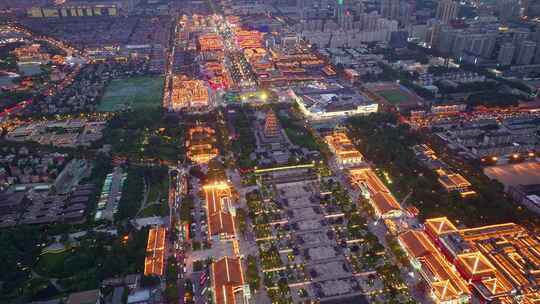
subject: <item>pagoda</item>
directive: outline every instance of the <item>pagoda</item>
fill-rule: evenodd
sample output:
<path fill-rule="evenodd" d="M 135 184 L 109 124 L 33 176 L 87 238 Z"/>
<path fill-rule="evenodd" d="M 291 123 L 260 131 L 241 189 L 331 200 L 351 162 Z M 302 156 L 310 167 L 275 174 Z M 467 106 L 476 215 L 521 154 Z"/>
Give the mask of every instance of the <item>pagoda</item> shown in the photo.
<path fill-rule="evenodd" d="M 265 120 L 263 132 L 264 132 L 264 136 L 268 138 L 273 138 L 278 137 L 281 135 L 280 128 L 277 118 L 275 114 L 271 109 L 267 114 Z"/>

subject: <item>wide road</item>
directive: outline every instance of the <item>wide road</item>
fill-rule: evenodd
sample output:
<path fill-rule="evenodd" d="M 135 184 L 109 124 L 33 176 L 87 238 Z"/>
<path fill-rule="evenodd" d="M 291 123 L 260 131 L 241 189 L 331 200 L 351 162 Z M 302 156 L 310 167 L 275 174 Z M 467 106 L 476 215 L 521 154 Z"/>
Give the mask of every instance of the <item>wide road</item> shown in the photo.
<path fill-rule="evenodd" d="M 170 224 L 175 225 L 179 218 L 179 213 L 181 201 L 182 190 L 182 171 L 175 167 L 170 167 L 169 172 L 170 172 L 169 189 Z M 185 291 L 184 286 L 185 282 L 184 279 L 183 266 L 185 262 L 185 254 L 183 248 L 183 240 L 179 237 L 171 241 L 172 251 L 173 252 L 180 269 L 178 269 L 179 277 L 177 281 L 177 286 L 179 294 L 179 304 L 184 304 L 184 297 Z M 170 225 L 169 230 L 171 231 L 176 228 Z"/>
<path fill-rule="evenodd" d="M 176 50 L 178 40 L 179 36 L 178 34 L 180 25 L 179 22 L 179 18 L 178 17 L 174 19 L 175 24 L 173 33 L 171 39 L 170 43 L 171 47 L 167 52 L 166 56 L 165 69 L 164 85 L 163 102 L 163 107 L 167 109 L 171 109 L 172 103 L 172 79 L 173 73 L 174 57 Z"/>

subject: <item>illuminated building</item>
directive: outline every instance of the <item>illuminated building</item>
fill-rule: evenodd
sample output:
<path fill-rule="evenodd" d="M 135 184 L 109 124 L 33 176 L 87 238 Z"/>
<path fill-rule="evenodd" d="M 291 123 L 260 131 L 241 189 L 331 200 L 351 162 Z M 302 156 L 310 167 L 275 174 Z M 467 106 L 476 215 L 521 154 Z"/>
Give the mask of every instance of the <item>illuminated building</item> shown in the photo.
<path fill-rule="evenodd" d="M 204 52 L 207 51 L 223 51 L 224 46 L 223 44 L 223 40 L 221 36 L 217 34 L 205 34 L 207 35 L 203 35 L 199 36 L 198 41 L 200 46 L 200 50 Z"/>
<path fill-rule="evenodd" d="M 17 58 L 17 63 L 29 63 L 33 62 L 40 63 L 45 63 L 50 61 L 49 54 L 43 53 L 40 52 L 40 44 L 31 44 L 31 45 L 20 47 L 13 50 L 12 52 Z"/>
<path fill-rule="evenodd" d="M 254 59 L 250 60 L 250 62 L 252 66 L 252 68 L 256 70 L 258 74 L 261 73 L 267 73 L 269 69 L 270 70 L 274 70 L 274 66 L 272 62 L 264 58 L 259 58 L 261 59 Z"/>
<path fill-rule="evenodd" d="M 513 223 L 508 223 L 471 228 L 459 229 L 449 220 L 445 217 L 425 220 L 425 232 L 416 232 L 426 234 L 436 246 L 439 253 L 453 266 L 448 268 L 455 268 L 477 298 L 483 303 L 537 303 L 540 299 L 540 295 L 537 291 L 540 283 L 540 241 L 538 237 L 532 234 L 523 227 Z"/>
<path fill-rule="evenodd" d="M 343 166 L 359 164 L 363 162 L 363 156 L 354 146 L 346 134 L 342 131 L 336 131 L 329 135 L 325 136 L 325 140 L 329 147 L 332 153 L 335 155 L 337 164 L 343 167 Z"/>
<path fill-rule="evenodd" d="M 431 296 L 435 301 L 435 303 L 448 304 L 469 303 L 471 296 L 470 292 L 464 279 L 462 279 L 451 264 L 446 260 L 429 239 L 426 233 L 422 231 L 411 230 L 402 234 L 398 237 L 398 241 L 404 250 L 414 268 L 418 271 L 429 286 Z"/>
<path fill-rule="evenodd" d="M 435 105 L 432 105 L 430 111 L 432 114 L 443 115 L 455 114 L 466 111 L 466 106 L 468 106 L 464 103 L 456 102 L 452 103 L 448 103 Z"/>
<path fill-rule="evenodd" d="M 228 240 L 236 238 L 235 215 L 234 217 L 235 211 L 232 200 L 232 194 L 231 187 L 225 182 L 220 182 L 211 184 L 203 186 L 207 208 L 206 207 L 208 222 L 208 238 L 216 240 Z"/>
<path fill-rule="evenodd" d="M 240 258 L 225 257 L 211 264 L 212 285 L 214 292 L 212 293 L 214 298 L 214 303 L 219 304 L 238 304 L 249 303 L 251 293 L 248 284 L 246 284 L 244 277 L 242 262 Z"/>
<path fill-rule="evenodd" d="M 355 168 L 348 170 L 348 175 L 349 183 L 355 188 L 359 189 L 364 197 L 368 198 L 375 211 L 375 215 L 379 218 L 395 218 L 403 216 L 403 211 L 399 203 L 384 184 L 370 168 Z"/>
<path fill-rule="evenodd" d="M 239 16 L 231 15 L 227 15 L 226 18 L 227 22 L 233 26 L 234 27 L 238 27 L 240 25 L 241 21 Z"/>
<path fill-rule="evenodd" d="M 463 197 L 464 197 L 476 194 L 472 189 L 471 183 L 460 174 L 453 172 L 450 166 L 438 158 L 435 152 L 427 145 L 423 144 L 421 145 L 417 145 L 413 147 L 416 157 L 423 165 L 437 173 L 438 177 L 438 181 L 447 192 L 457 191 Z"/>
<path fill-rule="evenodd" d="M 146 253 L 144 272 L 144 276 L 154 275 L 159 276 L 163 275 L 164 271 L 164 263 L 165 243 L 166 229 L 163 227 L 159 227 L 157 228 L 153 228 L 149 230 L 148 237 Z"/>
<path fill-rule="evenodd" d="M 173 76 L 172 93 L 172 110 L 176 110 L 189 109 L 193 110 L 198 109 L 202 109 L 208 107 L 209 103 L 209 93 L 207 88 L 203 81 L 199 80 L 188 80 L 184 77 L 177 76 Z"/>
<path fill-rule="evenodd" d="M 273 61 L 269 60 L 266 49 L 261 48 L 254 49 L 244 49 L 244 56 L 249 62 L 252 68 L 259 74 L 267 74 L 270 70 L 274 70 L 274 66 Z"/>
<path fill-rule="evenodd" d="M 256 58 L 261 58 L 267 55 L 267 51 L 263 48 L 250 48 L 244 50 L 244 56 L 249 60 Z"/>
<path fill-rule="evenodd" d="M 248 48 L 262 48 L 263 33 L 256 31 L 238 30 L 235 34 L 235 40 L 238 46 L 243 49 Z"/>
<path fill-rule="evenodd" d="M 225 77 L 219 76 L 215 76 L 217 77 L 212 77 L 212 78 L 208 80 L 209 84 L 213 90 L 217 90 L 226 89 L 227 87 L 227 81 Z"/>
<path fill-rule="evenodd" d="M 327 65 L 323 68 L 323 72 L 326 76 L 330 77 L 338 75 L 337 74 L 335 70 L 329 65 Z"/>
<path fill-rule="evenodd" d="M 440 169 L 436 172 L 440 172 L 438 180 L 441 185 L 445 188 L 445 190 L 449 192 L 454 191 L 458 191 L 462 193 L 466 192 L 471 187 L 471 183 L 466 180 L 461 174 L 457 173 L 446 174 L 444 170 Z"/>
<path fill-rule="evenodd" d="M 357 115 L 365 115 L 378 112 L 378 104 L 372 101 L 350 89 L 347 88 L 315 89 L 308 87 L 304 88 L 295 88 L 292 93 L 292 97 L 298 105 L 301 112 L 307 119 L 312 121 L 331 120 L 338 120 Z"/>
<path fill-rule="evenodd" d="M 228 87 L 228 82 L 226 73 L 224 72 L 224 68 L 220 60 L 216 59 L 217 60 L 208 60 L 205 62 L 201 72 L 208 78 L 208 83 L 210 87 L 214 90 L 224 89 Z"/>
<path fill-rule="evenodd" d="M 188 139 L 186 142 L 187 152 L 187 157 L 195 163 L 200 164 L 208 163 L 212 159 L 218 155 L 218 151 L 214 144 L 216 140 L 215 137 L 215 130 L 207 127 L 197 126 L 189 130 Z"/>
<path fill-rule="evenodd" d="M 263 132 L 265 137 L 277 137 L 281 135 L 281 132 L 279 124 L 277 118 L 275 114 L 271 109 L 267 114 L 265 120 Z"/>
<path fill-rule="evenodd" d="M 208 71 L 217 76 L 221 76 L 224 74 L 224 70 L 223 66 L 220 62 L 216 61 L 206 61 L 204 65 L 204 70 Z"/>

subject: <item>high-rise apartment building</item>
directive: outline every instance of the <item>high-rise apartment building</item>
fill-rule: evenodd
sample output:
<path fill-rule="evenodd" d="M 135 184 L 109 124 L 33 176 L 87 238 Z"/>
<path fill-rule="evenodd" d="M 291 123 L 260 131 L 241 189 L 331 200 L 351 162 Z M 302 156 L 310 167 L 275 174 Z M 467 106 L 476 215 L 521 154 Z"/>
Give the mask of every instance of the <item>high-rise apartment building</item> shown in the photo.
<path fill-rule="evenodd" d="M 496 9 L 498 14 L 501 21 L 506 23 L 516 19 L 520 17 L 520 0 L 497 0 L 496 5 Z"/>
<path fill-rule="evenodd" d="M 466 54 L 478 56 L 485 58 L 490 58 L 492 55 L 496 44 L 497 32 L 486 30 L 467 30 L 455 29 L 448 26 L 442 26 L 439 34 L 438 41 L 436 45 L 437 49 L 442 53 L 448 55 L 458 58 Z"/>
<path fill-rule="evenodd" d="M 535 55 L 533 62 L 535 64 L 540 64 L 540 47 L 538 47 L 537 47 Z M 538 44 L 536 45 L 538 46 Z"/>
<path fill-rule="evenodd" d="M 512 39 L 513 39 L 512 43 L 516 45 L 520 45 L 521 44 L 527 40 L 529 40 L 529 35 L 530 37 L 531 33 L 528 29 L 517 29 L 513 32 Z"/>
<path fill-rule="evenodd" d="M 343 27 L 345 14 L 345 9 L 343 0 L 337 0 L 336 7 L 336 14 L 338 25 L 341 27 Z"/>
<path fill-rule="evenodd" d="M 448 23 L 452 20 L 456 19 L 458 15 L 459 3 L 453 0 L 440 0 L 437 7 L 436 16 L 437 19 L 444 23 Z"/>
<path fill-rule="evenodd" d="M 519 46 L 519 50 L 516 59 L 516 63 L 519 65 L 526 65 L 531 64 L 533 59 L 535 55 L 536 45 L 536 43 L 532 41 L 525 41 Z"/>
<path fill-rule="evenodd" d="M 407 1 L 403 0 L 381 0 L 380 5 L 380 13 L 382 17 L 390 19 L 397 20 L 403 25 L 407 25 L 409 23 L 409 19 L 411 15 L 412 9 L 411 5 Z"/>
<path fill-rule="evenodd" d="M 308 7 L 308 0 L 296 0 L 298 14 L 301 20 L 302 19 L 306 19 L 307 15 Z"/>
<path fill-rule="evenodd" d="M 501 45 L 497 59 L 498 63 L 504 66 L 510 65 L 512 62 L 516 49 L 515 45 L 511 43 L 505 43 Z"/>
<path fill-rule="evenodd" d="M 529 12 L 529 4 L 530 0 L 521 0 L 520 3 L 520 16 L 528 16 Z"/>

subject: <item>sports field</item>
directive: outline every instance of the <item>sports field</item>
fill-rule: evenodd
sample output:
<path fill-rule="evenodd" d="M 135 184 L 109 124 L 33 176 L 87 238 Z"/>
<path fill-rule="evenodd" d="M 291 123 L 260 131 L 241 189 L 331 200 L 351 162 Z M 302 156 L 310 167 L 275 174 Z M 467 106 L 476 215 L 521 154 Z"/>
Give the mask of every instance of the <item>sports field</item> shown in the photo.
<path fill-rule="evenodd" d="M 126 106 L 133 108 L 156 107 L 161 107 L 164 81 L 162 76 L 134 76 L 129 78 L 113 80 L 107 87 L 97 111 L 107 112 L 119 110 Z"/>
<path fill-rule="evenodd" d="M 410 99 L 410 95 L 409 97 L 408 95 L 403 93 L 396 89 L 390 89 L 388 90 L 382 90 L 377 92 L 377 94 L 384 98 L 390 103 L 394 105 L 403 103 L 407 103 Z"/>

